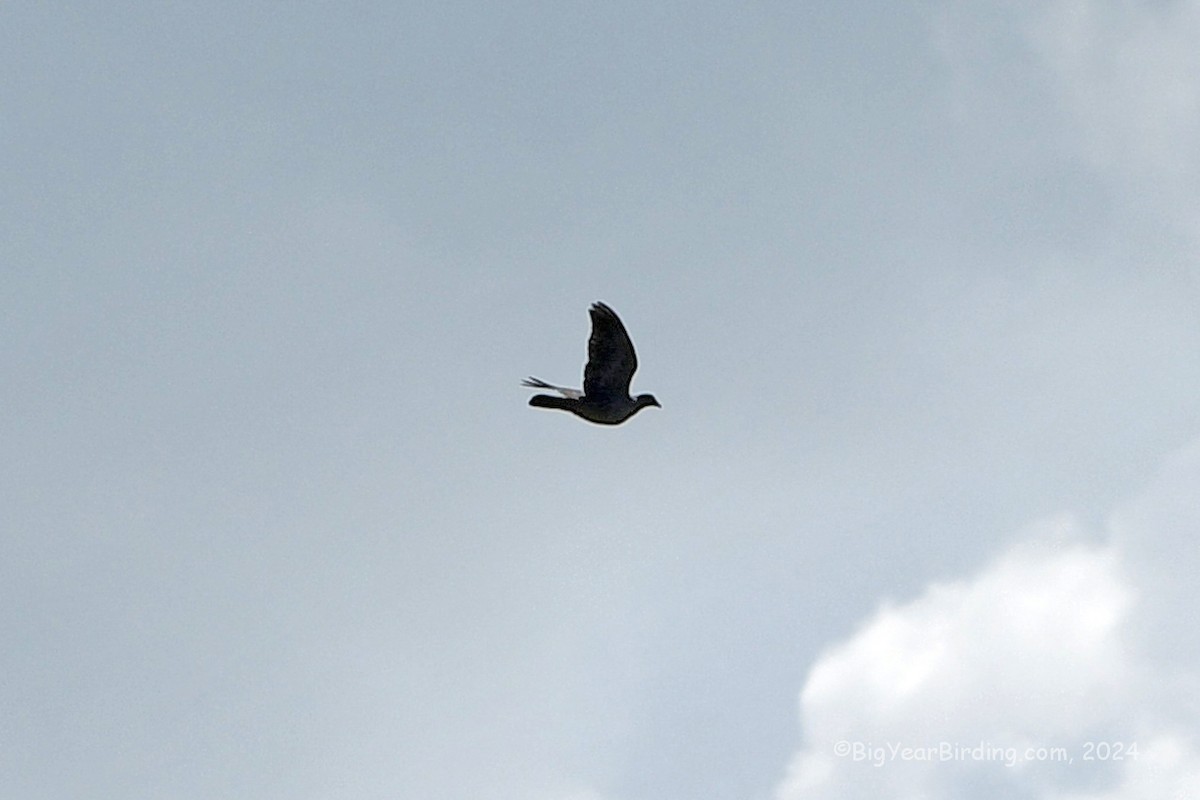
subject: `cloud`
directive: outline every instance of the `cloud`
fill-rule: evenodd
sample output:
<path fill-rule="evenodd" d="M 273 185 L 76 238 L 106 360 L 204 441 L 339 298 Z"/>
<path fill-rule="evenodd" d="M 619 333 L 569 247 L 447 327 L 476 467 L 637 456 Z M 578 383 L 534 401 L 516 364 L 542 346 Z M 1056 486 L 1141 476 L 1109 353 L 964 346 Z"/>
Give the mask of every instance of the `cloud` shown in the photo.
<path fill-rule="evenodd" d="M 812 666 L 800 695 L 802 742 L 776 792 L 779 800 L 834 798 L 1036 798 L 1040 800 L 1136 800 L 1200 798 L 1200 630 L 1191 620 L 1200 603 L 1200 506 L 1200 440 L 1171 457 L 1149 483 L 1114 510 L 1106 524 L 1090 527 L 1067 515 L 1035 525 L 973 576 L 930 584 L 912 600 L 885 604 L 847 639 L 827 649 Z M 1109 0 L 1057 0 L 1009 5 L 986 18 L 948 5 L 935 26 L 970 118 L 1012 88 L 1011 71 L 995 70 L 997 58 L 1020 64 L 1022 78 L 1039 86 L 1028 97 L 1052 99 L 1046 121 L 1063 149 L 1120 193 L 1119 209 L 1159 217 L 1200 239 L 1200 62 L 1200 0 L 1147 4 Z"/>
<path fill-rule="evenodd" d="M 1200 445 L 1178 454 L 1144 491 L 1117 511 L 1102 536 L 1069 518 L 1054 519 L 1028 530 L 1020 542 L 970 579 L 932 584 L 909 603 L 884 605 L 853 637 L 827 650 L 812 667 L 799 701 L 804 742 L 778 791 L 779 799 L 881 797 L 1027 797 L 1051 800 L 1111 800 L 1200 797 L 1200 671 L 1173 646 L 1181 642 L 1184 656 L 1194 655 L 1195 540 L 1200 524 L 1193 502 L 1200 484 Z"/>
<path fill-rule="evenodd" d="M 1133 3 L 1108 0 L 1061 0 L 1042 7 L 1027 20 L 1029 40 L 1054 79 L 1083 136 L 1088 156 L 1097 164 L 1114 171 L 1162 176 L 1194 175 L 1200 163 L 1195 144 L 1200 128 L 1200 50 L 1195 45 L 1200 32 L 1200 2 Z"/>
<path fill-rule="evenodd" d="M 984 14 L 970 5 L 946 4 L 931 15 L 933 39 L 950 71 L 952 91 L 964 120 L 984 120 L 988 127 L 1004 130 L 1008 139 L 1024 142 L 1027 129 L 1054 141 L 1057 154 L 1084 166 L 1109 185 L 1127 193 L 1140 209 L 1152 208 L 1154 217 L 1164 219 L 1195 238 L 1200 238 L 1200 153 L 1194 144 L 1200 137 L 1200 57 L 1200 0 L 1167 0 L 1150 4 L 1123 0 L 1054 0 L 1042 3 L 1021 2 L 990 6 Z M 1019 128 L 1011 128 L 1014 112 Z M 1032 107 L 1034 116 L 1020 116 Z"/>

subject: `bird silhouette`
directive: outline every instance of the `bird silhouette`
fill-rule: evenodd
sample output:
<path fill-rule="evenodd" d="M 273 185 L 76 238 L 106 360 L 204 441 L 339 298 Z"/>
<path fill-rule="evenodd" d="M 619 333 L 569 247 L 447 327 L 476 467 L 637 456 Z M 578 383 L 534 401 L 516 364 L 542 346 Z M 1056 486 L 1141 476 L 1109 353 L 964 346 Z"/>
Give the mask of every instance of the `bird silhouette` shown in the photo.
<path fill-rule="evenodd" d="M 561 396 L 539 394 L 530 398 L 529 406 L 565 410 L 595 424 L 614 425 L 624 422 L 643 408 L 650 406 L 661 407 L 653 394 L 641 394 L 633 398 L 629 394 L 629 387 L 637 365 L 635 350 L 626 329 L 615 312 L 603 302 L 596 302 L 589 309 L 592 328 L 588 344 L 588 360 L 584 369 L 583 390 L 552 385 L 534 377 L 522 381 L 522 385 L 529 388 L 548 389 L 558 392 Z"/>

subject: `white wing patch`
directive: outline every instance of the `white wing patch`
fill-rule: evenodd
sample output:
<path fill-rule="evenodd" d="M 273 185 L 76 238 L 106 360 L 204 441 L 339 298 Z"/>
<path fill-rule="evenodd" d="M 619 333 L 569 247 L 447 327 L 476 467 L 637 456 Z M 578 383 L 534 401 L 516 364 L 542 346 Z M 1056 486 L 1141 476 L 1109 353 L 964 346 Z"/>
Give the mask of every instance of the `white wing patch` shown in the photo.
<path fill-rule="evenodd" d="M 581 390 L 553 385 L 536 378 L 531 377 L 522 381 L 522 385 L 529 388 L 549 389 L 557 392 L 569 399 L 577 400 L 585 396 Z"/>

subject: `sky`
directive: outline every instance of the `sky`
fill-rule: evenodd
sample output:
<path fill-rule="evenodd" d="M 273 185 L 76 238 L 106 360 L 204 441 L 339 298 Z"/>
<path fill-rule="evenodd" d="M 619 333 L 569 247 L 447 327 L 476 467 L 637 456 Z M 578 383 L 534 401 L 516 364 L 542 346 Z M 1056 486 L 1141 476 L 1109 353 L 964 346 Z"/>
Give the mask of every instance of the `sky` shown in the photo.
<path fill-rule="evenodd" d="M 497 800 L 923 799 L 1174 800 L 1200 796 L 1200 635 L 1196 630 L 1200 456 L 1200 1 L 921 2 L 917 3 L 590 3 L 2 4 L 0 12 L 0 614 L 0 796 L 18 798 L 484 798 Z M 611 429 L 527 405 L 524 376 L 579 386 L 593 301 L 616 308 L 639 350 L 634 389 L 662 403 Z"/>

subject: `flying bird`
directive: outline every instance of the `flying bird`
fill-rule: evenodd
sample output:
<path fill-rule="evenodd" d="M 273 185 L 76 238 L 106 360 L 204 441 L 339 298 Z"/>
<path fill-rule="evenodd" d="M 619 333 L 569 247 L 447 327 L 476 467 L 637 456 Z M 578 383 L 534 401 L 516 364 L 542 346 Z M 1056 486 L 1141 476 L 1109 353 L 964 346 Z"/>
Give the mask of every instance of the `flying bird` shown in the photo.
<path fill-rule="evenodd" d="M 625 328 L 615 312 L 604 303 L 596 302 L 589 309 L 592 328 L 588 344 L 588 360 L 584 370 L 583 391 L 554 385 L 532 377 L 523 381 L 521 385 L 532 388 L 555 390 L 562 396 L 539 394 L 530 398 L 529 405 L 537 407 L 566 410 L 592 423 L 611 425 L 621 424 L 643 408 L 650 406 L 661 407 L 653 394 L 641 394 L 633 398 L 629 394 L 629 386 L 638 364 L 633 345 Z"/>

